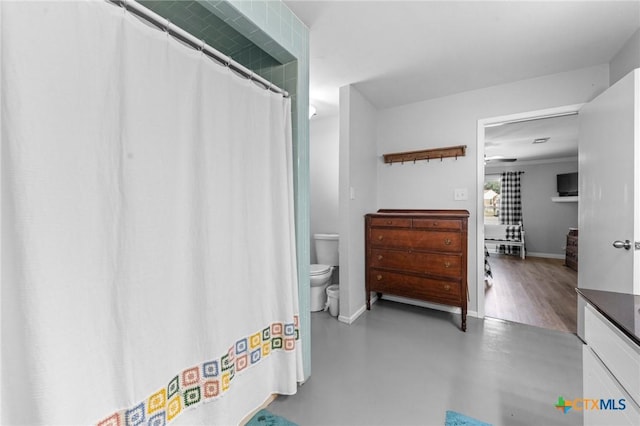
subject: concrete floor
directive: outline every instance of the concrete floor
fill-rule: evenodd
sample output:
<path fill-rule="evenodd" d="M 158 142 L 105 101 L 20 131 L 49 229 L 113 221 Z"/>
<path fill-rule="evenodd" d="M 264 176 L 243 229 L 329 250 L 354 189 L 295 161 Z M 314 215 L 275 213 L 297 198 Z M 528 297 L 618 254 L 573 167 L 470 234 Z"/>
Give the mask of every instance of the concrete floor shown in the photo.
<path fill-rule="evenodd" d="M 312 314 L 312 376 L 295 395 L 279 397 L 268 406 L 269 410 L 301 425 L 444 425 L 445 410 L 454 410 L 494 425 L 582 425 L 582 414 L 574 411 L 565 414 L 554 407 L 558 397 L 571 398 L 582 397 L 582 342 L 573 334 L 491 319 L 483 321 L 469 317 L 467 333 L 460 332 L 458 315 L 381 300 L 351 325 L 342 324 L 325 312 Z"/>

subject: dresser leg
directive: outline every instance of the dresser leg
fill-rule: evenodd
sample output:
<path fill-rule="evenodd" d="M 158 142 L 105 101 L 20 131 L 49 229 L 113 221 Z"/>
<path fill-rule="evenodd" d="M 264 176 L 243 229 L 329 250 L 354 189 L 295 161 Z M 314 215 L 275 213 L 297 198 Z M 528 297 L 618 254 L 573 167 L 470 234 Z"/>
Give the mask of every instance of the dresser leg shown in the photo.
<path fill-rule="evenodd" d="M 466 332 L 466 310 L 463 310 L 462 315 L 462 319 L 461 328 L 463 332 Z"/>
<path fill-rule="evenodd" d="M 367 291 L 366 300 L 366 309 L 369 310 L 370 310 L 370 293 L 371 292 Z"/>

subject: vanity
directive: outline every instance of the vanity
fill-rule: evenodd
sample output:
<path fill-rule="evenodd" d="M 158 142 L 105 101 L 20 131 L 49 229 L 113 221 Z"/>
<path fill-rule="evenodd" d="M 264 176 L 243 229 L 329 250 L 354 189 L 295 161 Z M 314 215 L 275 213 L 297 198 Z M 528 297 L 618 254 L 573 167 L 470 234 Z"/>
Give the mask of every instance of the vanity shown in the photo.
<path fill-rule="evenodd" d="M 583 347 L 583 395 L 576 397 L 585 400 L 601 400 L 596 403 L 592 402 L 580 401 L 578 406 L 583 412 L 584 425 L 640 425 L 640 295 L 636 295 L 578 288 L 578 335 L 586 343 Z"/>

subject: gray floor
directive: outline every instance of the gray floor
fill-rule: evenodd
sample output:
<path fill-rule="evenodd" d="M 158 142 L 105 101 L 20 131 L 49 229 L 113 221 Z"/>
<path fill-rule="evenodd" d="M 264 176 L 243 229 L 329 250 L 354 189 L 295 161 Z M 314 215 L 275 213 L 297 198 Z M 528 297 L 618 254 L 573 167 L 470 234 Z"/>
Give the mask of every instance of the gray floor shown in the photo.
<path fill-rule="evenodd" d="M 459 315 L 381 300 L 351 325 L 342 324 L 324 312 L 312 314 L 312 377 L 292 396 L 280 396 L 267 409 L 301 425 L 444 425 L 445 410 L 454 410 L 494 425 L 582 425 L 582 414 L 573 410 L 565 414 L 553 407 L 559 396 L 572 399 L 582 397 L 582 342 L 573 334 L 491 319 L 483 321 L 469 317 L 467 333 L 459 331 Z"/>

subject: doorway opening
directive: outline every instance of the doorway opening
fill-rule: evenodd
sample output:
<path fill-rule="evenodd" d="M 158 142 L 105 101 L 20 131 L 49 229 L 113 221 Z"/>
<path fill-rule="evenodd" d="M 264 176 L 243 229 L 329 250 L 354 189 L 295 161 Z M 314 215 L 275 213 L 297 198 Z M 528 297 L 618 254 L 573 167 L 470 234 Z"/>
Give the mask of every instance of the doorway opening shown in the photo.
<path fill-rule="evenodd" d="M 565 266 L 566 237 L 571 228 L 577 228 L 577 200 L 571 203 L 557 203 L 556 175 L 578 170 L 577 145 L 577 113 L 582 105 L 571 105 L 563 107 L 487 119 L 478 121 L 478 219 L 477 223 L 478 245 L 478 262 L 478 312 L 480 317 L 487 316 L 562 331 L 576 332 L 576 300 L 577 272 Z M 485 225 L 489 225 L 489 233 L 494 232 L 493 224 L 510 223 L 501 217 L 500 206 L 501 191 L 500 174 L 509 171 L 522 171 L 522 227 L 526 256 L 509 255 L 498 249 L 501 245 L 485 243 Z"/>

